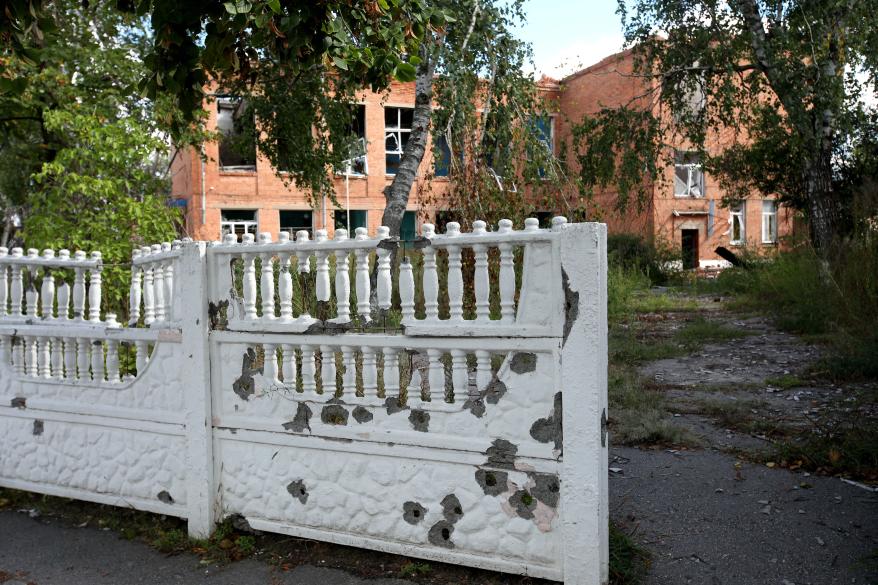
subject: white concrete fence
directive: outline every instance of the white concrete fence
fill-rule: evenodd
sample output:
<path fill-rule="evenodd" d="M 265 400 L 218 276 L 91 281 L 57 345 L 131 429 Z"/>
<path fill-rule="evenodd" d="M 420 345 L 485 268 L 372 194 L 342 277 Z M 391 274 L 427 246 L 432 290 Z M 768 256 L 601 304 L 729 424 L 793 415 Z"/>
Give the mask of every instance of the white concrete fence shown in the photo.
<path fill-rule="evenodd" d="M 101 316 L 101 253 L 0 250 L 0 485 L 186 517 L 191 535 L 207 536 L 217 521 L 234 513 L 256 529 L 585 585 L 607 583 L 606 380 L 607 349 L 605 225 L 571 224 L 557 217 L 548 230 L 529 218 L 520 231 L 505 219 L 493 232 L 481 221 L 467 234 L 452 222 L 441 236 L 426 224 L 419 239 L 401 246 L 381 227 L 372 238 L 362 227 L 351 237 L 340 229 L 330 241 L 320 229 L 311 241 L 306 231 L 272 241 L 268 233 L 214 243 L 179 241 L 133 251 L 128 328 L 112 312 Z"/>

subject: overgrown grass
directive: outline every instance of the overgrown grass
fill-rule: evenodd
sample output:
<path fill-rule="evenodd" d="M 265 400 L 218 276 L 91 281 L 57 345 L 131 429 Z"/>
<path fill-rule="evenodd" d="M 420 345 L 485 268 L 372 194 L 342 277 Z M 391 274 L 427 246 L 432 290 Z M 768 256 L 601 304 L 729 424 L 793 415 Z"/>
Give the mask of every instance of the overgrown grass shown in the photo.
<path fill-rule="evenodd" d="M 610 585 L 637 585 L 642 582 L 648 570 L 650 557 L 646 550 L 636 544 L 630 536 L 611 522 L 609 528 L 609 567 Z"/>
<path fill-rule="evenodd" d="M 848 423 L 822 435 L 808 434 L 804 439 L 784 441 L 777 444 L 777 460 L 798 461 L 803 469 L 864 479 L 872 481 L 878 480 L 878 429 L 858 425 L 854 423 Z"/>
<path fill-rule="evenodd" d="M 727 341 L 746 337 L 749 333 L 715 321 L 711 321 L 699 316 L 689 321 L 674 334 L 674 340 L 681 345 L 689 349 L 694 349 L 705 343 Z"/>
<path fill-rule="evenodd" d="M 675 424 L 669 414 L 666 398 L 662 393 L 646 384 L 631 367 L 611 364 L 609 371 L 608 395 L 610 416 L 610 431 L 613 443 L 629 445 L 697 445 L 698 441 L 689 431 Z"/>
<path fill-rule="evenodd" d="M 748 308 L 771 312 L 779 328 L 824 339 L 830 348 L 830 356 L 815 367 L 815 373 L 837 379 L 878 378 L 878 295 L 878 238 L 873 235 L 859 238 L 848 243 L 826 263 L 809 247 L 804 246 L 780 255 L 772 261 L 753 263 L 746 269 L 737 268 L 724 271 L 715 281 L 698 283 L 700 290 L 735 294 Z"/>

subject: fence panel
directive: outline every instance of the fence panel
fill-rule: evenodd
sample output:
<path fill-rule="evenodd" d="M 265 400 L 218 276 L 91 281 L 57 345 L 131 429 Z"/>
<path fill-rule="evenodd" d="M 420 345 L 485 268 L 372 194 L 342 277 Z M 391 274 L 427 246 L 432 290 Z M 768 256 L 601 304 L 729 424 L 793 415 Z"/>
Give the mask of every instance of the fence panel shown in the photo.
<path fill-rule="evenodd" d="M 591 585 L 607 582 L 606 439 L 606 303 L 605 226 L 569 223 L 558 217 L 547 231 L 528 219 L 520 232 L 505 220 L 492 232 L 480 221 L 469 234 L 452 222 L 441 236 L 428 224 L 415 242 L 399 243 L 382 227 L 372 238 L 362 229 L 351 238 L 341 229 L 331 241 L 319 229 L 313 242 L 304 234 L 212 243 L 182 241 L 140 248 L 132 256 L 129 328 L 99 311 L 100 255 L 0 252 L 0 388 L 0 434 L 7 446 L 0 455 L 0 485 L 122 505 L 187 517 L 192 535 L 206 536 L 221 517 L 239 513 L 255 528 L 413 556 Z"/>

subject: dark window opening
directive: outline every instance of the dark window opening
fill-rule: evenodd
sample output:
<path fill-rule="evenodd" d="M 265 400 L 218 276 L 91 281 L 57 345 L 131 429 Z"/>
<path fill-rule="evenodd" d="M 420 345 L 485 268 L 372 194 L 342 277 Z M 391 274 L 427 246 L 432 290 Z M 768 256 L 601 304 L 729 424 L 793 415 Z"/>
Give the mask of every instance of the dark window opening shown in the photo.
<path fill-rule="evenodd" d="M 288 231 L 293 239 L 298 231 L 304 230 L 311 234 L 313 230 L 313 212 L 310 210 L 281 210 L 279 213 L 280 231 Z"/>
<path fill-rule="evenodd" d="M 350 237 L 354 237 L 354 230 L 360 227 L 368 228 L 368 214 L 367 210 L 334 210 L 334 217 L 335 229 L 347 229 Z"/>

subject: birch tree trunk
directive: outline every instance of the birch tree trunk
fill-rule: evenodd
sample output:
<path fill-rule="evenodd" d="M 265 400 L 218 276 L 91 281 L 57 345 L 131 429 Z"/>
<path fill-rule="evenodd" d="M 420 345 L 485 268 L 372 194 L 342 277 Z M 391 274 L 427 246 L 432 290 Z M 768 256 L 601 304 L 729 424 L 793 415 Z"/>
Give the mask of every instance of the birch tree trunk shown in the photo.
<path fill-rule="evenodd" d="M 404 151 L 396 174 L 392 182 L 384 191 L 386 204 L 381 223 L 389 228 L 391 237 L 399 237 L 402 221 L 411 192 L 418 174 L 419 167 L 424 157 L 429 136 L 432 111 L 433 79 L 435 70 L 435 58 L 427 46 L 421 49 L 422 62 L 418 66 L 415 83 L 415 105 L 413 113 L 412 131 Z"/>

